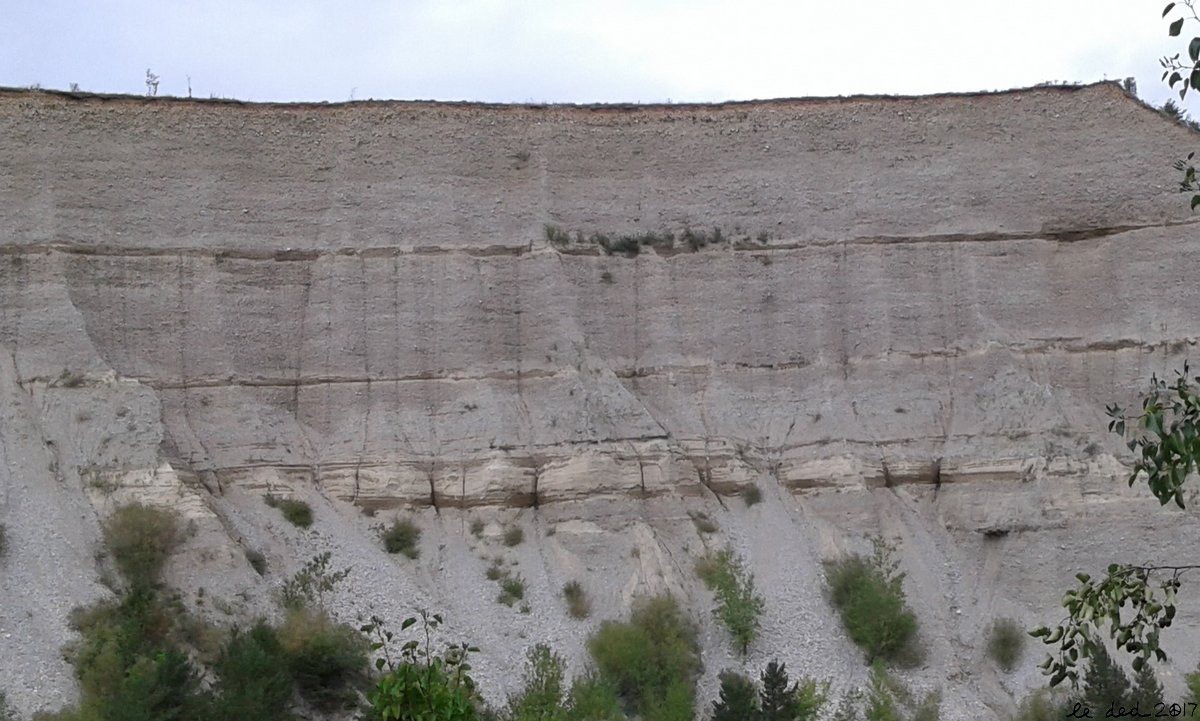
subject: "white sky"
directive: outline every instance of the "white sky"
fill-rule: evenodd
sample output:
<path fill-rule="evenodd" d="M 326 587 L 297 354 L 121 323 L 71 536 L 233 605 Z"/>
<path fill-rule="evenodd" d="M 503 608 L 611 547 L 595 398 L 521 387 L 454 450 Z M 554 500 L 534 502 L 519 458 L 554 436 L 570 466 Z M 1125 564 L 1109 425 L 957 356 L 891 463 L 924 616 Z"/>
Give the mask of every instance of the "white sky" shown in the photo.
<path fill-rule="evenodd" d="M 1169 38 L 1161 12 L 1165 0 L 1011 0 L 987 3 L 968 0 L 771 0 L 731 2 L 704 0 L 239 0 L 0 0 L 0 85 L 66 89 L 72 82 L 89 91 L 144 94 L 146 68 L 160 75 L 159 95 L 187 95 L 189 74 L 193 95 L 257 100 L 334 100 L 385 98 L 527 102 L 675 102 L 868 93 L 912 94 L 1009 88 L 1049 81 L 1088 81 L 1136 76 L 1141 95 L 1157 105 L 1170 96 L 1161 83 L 1158 57 L 1186 49 L 1178 38 Z"/>

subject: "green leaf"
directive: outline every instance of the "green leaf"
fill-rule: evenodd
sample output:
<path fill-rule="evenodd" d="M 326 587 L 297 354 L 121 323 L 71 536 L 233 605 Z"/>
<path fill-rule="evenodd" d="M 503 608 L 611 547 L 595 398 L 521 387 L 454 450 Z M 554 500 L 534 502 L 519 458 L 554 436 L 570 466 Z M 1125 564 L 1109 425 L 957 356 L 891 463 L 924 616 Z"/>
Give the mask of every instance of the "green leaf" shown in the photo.
<path fill-rule="evenodd" d="M 415 624 L 417 619 L 414 616 L 409 618 L 405 619 L 401 626 L 401 630 L 405 630 Z"/>
<path fill-rule="evenodd" d="M 1179 35 L 1182 29 L 1184 23 L 1184 19 L 1180 18 L 1170 24 L 1169 29 L 1169 33 L 1172 38 Z"/>
<path fill-rule="evenodd" d="M 1169 14 L 1176 4 L 1175 1 L 1167 4 L 1163 12 L 1162 17 L 1166 17 L 1167 14 Z"/>

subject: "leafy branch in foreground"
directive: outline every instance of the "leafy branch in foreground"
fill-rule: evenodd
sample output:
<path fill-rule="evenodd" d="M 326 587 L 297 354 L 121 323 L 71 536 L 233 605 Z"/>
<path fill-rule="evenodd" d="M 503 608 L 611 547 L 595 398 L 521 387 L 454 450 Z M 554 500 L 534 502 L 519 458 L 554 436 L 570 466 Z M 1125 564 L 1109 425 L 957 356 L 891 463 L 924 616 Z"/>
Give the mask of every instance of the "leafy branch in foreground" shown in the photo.
<path fill-rule="evenodd" d="M 1150 565 L 1110 564 L 1104 577 L 1095 581 L 1086 573 L 1077 574 L 1078 586 L 1064 595 L 1062 604 L 1069 616 L 1054 628 L 1041 626 L 1029 634 L 1056 648 L 1040 666 L 1054 687 L 1068 679 L 1075 688 L 1079 682 L 1078 660 L 1092 656 L 1099 642 L 1090 631 L 1106 629 L 1118 648 L 1135 655 L 1133 670 L 1140 671 L 1152 657 L 1160 662 L 1168 658 L 1160 646 L 1160 632 L 1171 625 L 1177 612 L 1176 601 L 1184 573 L 1200 569 L 1200 565 Z M 1108 405 L 1109 431 L 1127 438 L 1127 446 L 1134 455 L 1134 466 L 1128 480 L 1130 488 L 1144 476 L 1150 492 L 1164 505 L 1171 501 L 1184 509 L 1184 485 L 1190 473 L 1200 469 L 1200 377 L 1188 378 L 1189 368 L 1186 362 L 1172 384 L 1152 375 L 1149 392 L 1141 398 L 1141 414 L 1130 416 L 1117 404 Z M 1194 171 L 1189 170 L 1189 179 L 1194 180 Z M 1200 41 L 1195 44 L 1200 57 Z"/>
<path fill-rule="evenodd" d="M 1200 37 L 1192 37 L 1187 46 L 1188 60 L 1182 62 L 1180 53 L 1160 58 L 1160 64 L 1164 71 L 1162 78 L 1173 90 L 1177 89 L 1181 102 L 1189 90 L 1200 90 Z M 1192 193 L 1190 206 L 1193 211 L 1200 205 L 1200 182 L 1198 182 L 1196 169 L 1192 163 L 1195 153 L 1191 152 L 1185 159 L 1175 162 L 1175 168 L 1184 174 L 1178 190 L 1182 193 Z M 1182 2 L 1172 2 L 1167 4 L 1163 12 L 1164 19 L 1181 5 L 1187 10 L 1169 23 L 1168 32 L 1171 37 L 1179 37 L 1186 22 L 1192 20 L 1200 22 L 1195 6 L 1195 0 L 1182 0 Z"/>
<path fill-rule="evenodd" d="M 1180 508 L 1184 508 L 1183 485 L 1192 470 L 1200 470 L 1200 386 L 1200 377 L 1188 378 L 1189 367 L 1186 362 L 1171 385 L 1156 375 L 1152 376 L 1150 392 L 1142 399 L 1142 414 L 1127 418 L 1124 409 L 1114 403 L 1105 409 L 1110 418 L 1109 430 L 1129 439 L 1126 444 L 1135 456 L 1134 468 L 1128 480 L 1131 487 L 1144 473 L 1150 490 L 1163 505 L 1173 500 Z M 1129 425 L 1131 420 L 1141 432 L 1135 435 Z"/>
<path fill-rule="evenodd" d="M 1200 565 L 1180 566 L 1139 566 L 1111 564 L 1104 579 L 1093 581 L 1087 573 L 1076 574 L 1080 586 L 1064 595 L 1063 605 L 1068 611 L 1068 617 L 1054 628 L 1043 626 L 1031 631 L 1030 635 L 1058 648 L 1039 666 L 1050 678 L 1050 686 L 1054 687 L 1069 679 L 1073 687 L 1078 685 L 1078 661 L 1093 655 L 1099 643 L 1089 631 L 1093 627 L 1100 629 L 1106 627 L 1119 648 L 1134 654 L 1133 669 L 1139 672 L 1152 656 L 1161 662 L 1168 658 L 1159 645 L 1160 631 L 1171 626 L 1176 614 L 1176 599 L 1183 573 L 1200 569 Z"/>

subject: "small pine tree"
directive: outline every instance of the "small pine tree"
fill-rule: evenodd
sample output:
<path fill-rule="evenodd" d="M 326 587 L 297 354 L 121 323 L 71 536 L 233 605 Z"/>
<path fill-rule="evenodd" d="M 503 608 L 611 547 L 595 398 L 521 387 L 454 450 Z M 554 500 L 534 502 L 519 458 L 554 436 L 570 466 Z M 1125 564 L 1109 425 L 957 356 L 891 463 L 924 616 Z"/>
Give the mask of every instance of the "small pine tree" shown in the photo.
<path fill-rule="evenodd" d="M 749 678 L 740 674 L 726 671 L 720 675 L 721 686 L 718 700 L 714 701 L 712 721 L 758 721 L 763 718 L 758 703 L 758 692 L 753 681 Z"/>
<path fill-rule="evenodd" d="M 811 721 L 817 717 L 827 700 L 828 684 L 819 684 L 811 679 L 803 679 L 789 685 L 789 678 L 785 664 L 772 660 L 761 675 L 762 689 L 760 693 L 761 718 L 765 721 Z"/>
<path fill-rule="evenodd" d="M 1154 713 L 1156 704 L 1163 703 L 1163 686 L 1156 676 L 1151 663 L 1144 663 L 1141 668 L 1134 676 L 1134 683 L 1130 699 L 1136 706 L 1138 713 Z"/>
<path fill-rule="evenodd" d="M 1114 704 L 1119 707 L 1123 705 L 1128 706 L 1132 690 L 1130 682 L 1122 667 L 1114 661 L 1101 641 L 1096 641 L 1089 657 L 1089 662 L 1082 680 L 1082 694 L 1078 700 L 1092 710 L 1094 717 L 1100 717 Z"/>
<path fill-rule="evenodd" d="M 793 721 L 797 718 L 796 707 L 796 699 L 798 688 L 794 685 L 789 688 L 789 679 L 786 669 L 786 664 L 772 660 L 761 675 L 762 686 L 761 697 L 762 718 L 766 721 Z"/>

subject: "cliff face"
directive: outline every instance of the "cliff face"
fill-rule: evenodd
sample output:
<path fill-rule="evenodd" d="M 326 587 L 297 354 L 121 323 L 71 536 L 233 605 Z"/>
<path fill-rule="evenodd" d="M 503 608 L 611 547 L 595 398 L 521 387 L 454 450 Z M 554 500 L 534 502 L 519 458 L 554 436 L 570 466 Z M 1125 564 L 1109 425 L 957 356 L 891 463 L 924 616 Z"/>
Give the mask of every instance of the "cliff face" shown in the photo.
<path fill-rule="evenodd" d="M 70 695 L 69 671 L 59 658 L 67 608 L 99 594 L 92 557 L 98 516 L 131 497 L 179 505 L 202 529 L 174 568 L 176 584 L 239 593 L 266 588 L 236 552 L 238 544 L 268 547 L 281 569 L 331 545 L 355 562 L 346 608 L 368 601 L 398 615 L 405 604 L 439 605 L 494 652 L 479 668 L 503 687 L 525 644 L 549 639 L 580 664 L 585 627 L 567 621 L 556 594 L 564 579 L 584 578 L 609 618 L 638 593 L 673 590 L 703 617 L 709 602 L 686 557 L 728 542 L 747 557 L 768 599 L 766 638 L 747 664 L 781 654 L 793 668 L 853 681 L 863 669 L 821 597 L 820 562 L 878 532 L 898 538 L 932 658 L 912 681 L 947 690 L 946 719 L 1002 713 L 1012 694 L 1041 681 L 1032 666 L 1015 677 L 996 676 L 981 657 L 982 628 L 997 613 L 1048 622 L 1071 574 L 1088 566 L 1160 556 L 1198 539 L 1193 515 L 1163 511 L 1123 485 L 1119 443 L 1105 435 L 1104 403 L 1129 400 L 1152 373 L 1179 367 L 1200 334 L 1200 249 L 1168 166 L 1192 135 L 1108 85 L 964 96 L 783 101 L 715 106 L 535 107 L 408 103 L 262 105 L 0 92 L 0 488 L 16 551 L 1 581 L 0 630 L 29 640 L 0 655 L 0 677 L 26 678 L 11 695 L 32 709 Z M 470 516 L 524 524 L 537 538 L 517 553 L 541 619 L 533 620 L 490 602 L 478 543 L 463 528 Z M 590 235 L 720 228 L 727 241 L 699 249 L 645 247 L 636 256 L 608 255 L 587 241 L 562 247 L 548 241 L 545 224 Z M 405 567 L 385 557 L 356 506 L 370 511 L 417 507 L 438 550 Z M 255 497 L 264 490 L 298 494 L 319 503 L 317 537 L 286 529 Z M 716 626 L 706 629 L 706 679 L 734 660 Z M 685 512 L 705 507 L 724 520 L 716 537 L 698 536 Z M 747 510 L 727 497 L 750 483 L 768 489 L 768 502 Z M 1179 667 L 1196 664 L 1196 633 L 1179 630 Z"/>

